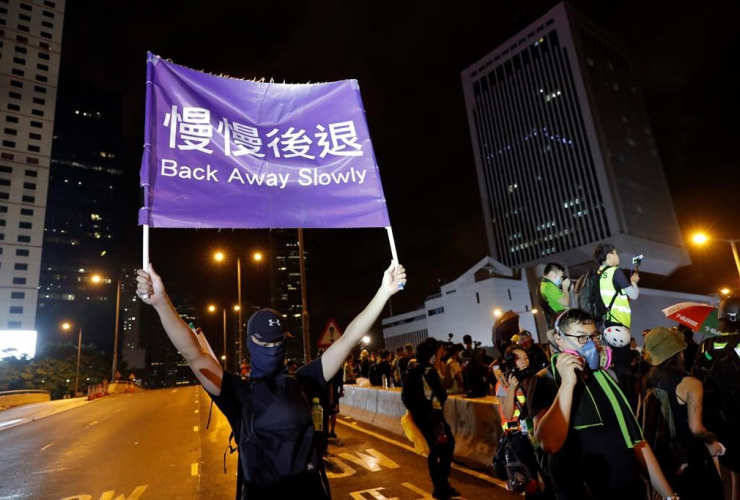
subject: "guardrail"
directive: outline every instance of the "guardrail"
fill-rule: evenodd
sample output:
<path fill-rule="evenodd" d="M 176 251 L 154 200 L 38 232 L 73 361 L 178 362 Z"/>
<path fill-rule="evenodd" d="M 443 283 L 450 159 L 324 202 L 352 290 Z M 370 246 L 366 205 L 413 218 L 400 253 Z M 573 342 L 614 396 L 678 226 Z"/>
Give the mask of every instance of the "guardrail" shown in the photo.
<path fill-rule="evenodd" d="M 444 409 L 445 417 L 450 425 L 456 441 L 455 455 L 486 465 L 490 465 L 502 432 L 502 427 L 497 398 L 492 396 L 481 398 L 467 398 L 463 396 L 453 395 L 448 398 Z M 401 417 L 407 412 L 401 400 L 401 389 L 384 389 L 377 387 L 364 387 L 344 384 L 345 397 L 340 400 L 341 415 L 376 426 L 399 435 L 406 439 L 400 424 Z"/>
<path fill-rule="evenodd" d="M 30 389 L 26 390 L 20 390 L 4 391 L 0 392 L 0 409 L 4 409 L 27 404 L 50 401 L 51 397 L 49 392 L 44 390 L 37 390 Z"/>

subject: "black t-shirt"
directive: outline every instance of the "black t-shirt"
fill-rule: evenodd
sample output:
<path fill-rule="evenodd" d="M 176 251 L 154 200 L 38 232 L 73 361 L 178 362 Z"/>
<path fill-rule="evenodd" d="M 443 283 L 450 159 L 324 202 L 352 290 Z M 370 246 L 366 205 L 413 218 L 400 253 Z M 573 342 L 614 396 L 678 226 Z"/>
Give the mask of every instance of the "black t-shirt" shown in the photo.
<path fill-rule="evenodd" d="M 239 375 L 224 371 L 220 394 L 216 396 L 209 393 L 210 397 L 226 417 L 231 425 L 236 436 L 239 431 L 239 421 L 243 404 L 249 390 L 249 380 L 242 380 Z M 314 397 L 322 398 L 325 394 L 326 380 L 324 379 L 322 362 L 320 358 L 300 367 L 294 375 L 299 382 L 309 401 Z"/>
<path fill-rule="evenodd" d="M 593 375 L 580 378 L 574 390 L 570 429 L 564 445 L 557 453 L 548 455 L 548 464 L 558 499 L 587 499 L 583 484 L 587 484 L 594 498 L 607 499 L 637 498 L 644 493 L 644 484 L 641 479 L 639 466 L 633 450 L 627 444 L 620 428 L 619 421 L 607 395 Z M 541 373 L 533 378 L 528 389 L 527 404 L 530 416 L 536 416 L 543 410 L 547 411 L 553 403 L 558 391 L 556 380 Z M 580 403 L 589 398 L 585 387 L 588 387 L 600 415 L 603 425 L 584 428 L 579 430 L 574 430 L 574 417 Z M 630 413 L 625 416 L 635 433 L 639 433 L 639 425 Z"/>

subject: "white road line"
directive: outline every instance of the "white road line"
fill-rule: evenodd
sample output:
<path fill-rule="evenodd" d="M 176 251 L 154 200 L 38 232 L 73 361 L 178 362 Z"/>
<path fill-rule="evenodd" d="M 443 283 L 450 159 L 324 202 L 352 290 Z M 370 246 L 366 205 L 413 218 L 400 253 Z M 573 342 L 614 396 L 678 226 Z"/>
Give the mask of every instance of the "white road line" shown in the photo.
<path fill-rule="evenodd" d="M 197 463 L 192 463 L 191 466 L 191 476 L 197 476 L 198 474 L 199 464 Z"/>
<path fill-rule="evenodd" d="M 54 445 L 56 443 L 51 443 L 47 445 L 40 449 L 40 451 L 44 451 Z"/>
<path fill-rule="evenodd" d="M 175 389 L 170 392 L 175 393 L 177 392 L 177 389 Z"/>
<path fill-rule="evenodd" d="M 98 421 L 95 421 L 91 422 L 89 425 L 88 423 L 88 427 L 91 426 L 97 425 L 98 423 Z"/>
<path fill-rule="evenodd" d="M 197 409 L 193 412 L 196 414 L 200 413 L 199 412 L 199 410 Z"/>
<path fill-rule="evenodd" d="M 199 431 L 199 427 L 198 426 L 194 426 L 193 429 L 194 432 L 198 432 Z"/>
<path fill-rule="evenodd" d="M 32 474 L 45 474 L 63 471 L 69 469 L 66 467 L 61 467 L 63 468 L 51 469 L 45 470 L 32 472 Z"/>
<path fill-rule="evenodd" d="M 12 425 L 16 423 L 21 422 L 22 419 L 15 419 L 13 420 L 12 420 L 0 423 L 0 428 L 7 426 Z"/>
<path fill-rule="evenodd" d="M 349 424 L 338 419 L 336 422 L 366 434 L 414 453 L 417 453 L 414 447 L 386 437 L 380 434 L 359 427 L 356 422 Z M 506 485 L 504 482 L 486 475 L 453 463 L 452 468 L 459 471 L 495 485 L 505 489 Z"/>

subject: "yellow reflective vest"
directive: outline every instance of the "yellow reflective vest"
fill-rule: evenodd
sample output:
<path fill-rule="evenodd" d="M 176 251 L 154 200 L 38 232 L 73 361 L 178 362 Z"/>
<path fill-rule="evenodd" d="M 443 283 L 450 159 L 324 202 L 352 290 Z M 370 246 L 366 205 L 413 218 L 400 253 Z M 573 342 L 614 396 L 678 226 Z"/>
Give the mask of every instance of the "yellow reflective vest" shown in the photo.
<path fill-rule="evenodd" d="M 631 310 L 629 300 L 625 292 L 621 289 L 616 297 L 610 311 L 609 310 L 604 318 L 608 321 L 619 323 L 630 329 L 631 321 Z M 602 266 L 599 283 L 600 295 L 607 309 L 617 291 L 614 285 L 614 273 L 618 271 L 617 267 Z"/>

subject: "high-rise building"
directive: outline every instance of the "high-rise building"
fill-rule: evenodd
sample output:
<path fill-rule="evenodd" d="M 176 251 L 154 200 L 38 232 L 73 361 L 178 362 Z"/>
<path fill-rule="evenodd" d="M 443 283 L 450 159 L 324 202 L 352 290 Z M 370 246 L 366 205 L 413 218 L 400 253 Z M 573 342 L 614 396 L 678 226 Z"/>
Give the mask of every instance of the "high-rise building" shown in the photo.
<path fill-rule="evenodd" d="M 122 353 L 121 358 L 129 369 L 143 369 L 146 365 L 146 351 L 143 347 L 143 340 L 141 336 L 142 310 L 142 302 L 136 294 L 137 283 L 136 279 L 138 265 L 129 265 L 122 268 L 121 275 L 120 308 L 119 347 Z"/>
<path fill-rule="evenodd" d="M 625 45 L 603 30 L 566 2 L 560 4 L 462 73 L 463 86 L 486 225 L 488 243 L 492 256 L 511 268 L 529 267 L 553 256 L 569 266 L 590 261 L 595 243 L 609 241 L 624 255 L 645 254 L 644 271 L 665 275 L 689 262 L 636 76 Z"/>
<path fill-rule="evenodd" d="M 121 198 L 124 181 L 123 159 L 120 149 L 122 143 L 120 103 L 112 93 L 80 82 L 63 81 L 60 86 L 49 179 L 48 206 L 44 234 L 37 324 L 40 340 L 55 339 L 60 320 L 72 320 L 84 326 L 86 340 L 109 352 L 114 341 L 116 284 L 121 275 L 120 253 L 124 245 L 122 220 L 127 208 Z"/>
<path fill-rule="evenodd" d="M 40 266 L 41 268 L 43 230 L 46 212 L 47 192 L 52 145 L 65 4 L 64 0 L 3 0 L 0 4 L 0 123 L 3 130 L 0 148 L 0 330 L 35 330 Z"/>
<path fill-rule="evenodd" d="M 287 359 L 305 360 L 303 343 L 301 275 L 300 270 L 300 250 L 297 230 L 288 229 L 278 229 L 271 232 L 272 263 L 271 274 L 272 307 L 281 313 L 286 317 L 288 328 L 294 338 L 288 342 L 287 351 Z M 307 265 L 309 259 L 308 252 L 303 252 Z M 312 345 L 312 352 L 316 348 Z"/>

